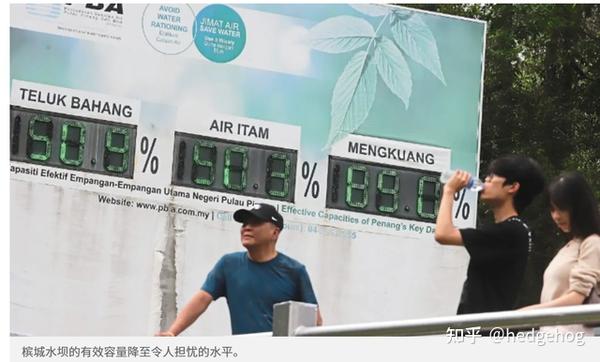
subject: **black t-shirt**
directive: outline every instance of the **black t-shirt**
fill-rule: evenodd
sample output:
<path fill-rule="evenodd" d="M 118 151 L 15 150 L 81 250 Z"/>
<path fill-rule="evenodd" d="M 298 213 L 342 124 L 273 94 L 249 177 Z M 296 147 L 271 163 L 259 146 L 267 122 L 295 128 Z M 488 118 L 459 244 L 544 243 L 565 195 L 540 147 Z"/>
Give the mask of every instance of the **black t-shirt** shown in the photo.
<path fill-rule="evenodd" d="M 471 256 L 467 273 L 467 279 L 464 284 L 457 314 L 478 313 L 508 310 L 514 309 L 519 290 L 524 277 L 528 257 L 531 247 L 531 234 L 527 225 L 517 217 L 511 217 L 501 222 L 485 226 L 478 229 L 460 229 L 464 245 Z"/>

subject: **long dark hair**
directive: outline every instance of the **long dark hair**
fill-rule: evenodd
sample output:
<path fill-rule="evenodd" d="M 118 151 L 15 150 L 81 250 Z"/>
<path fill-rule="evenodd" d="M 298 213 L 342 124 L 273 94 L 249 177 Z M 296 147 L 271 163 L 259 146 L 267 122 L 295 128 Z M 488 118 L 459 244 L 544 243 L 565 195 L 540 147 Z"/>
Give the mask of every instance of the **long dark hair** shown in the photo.
<path fill-rule="evenodd" d="M 562 174 L 551 183 L 548 188 L 549 201 L 556 206 L 560 210 L 569 212 L 571 229 L 570 233 L 572 237 L 585 238 L 592 234 L 600 234 L 600 213 L 597 202 L 590 186 L 581 174 L 575 171 L 567 172 Z"/>

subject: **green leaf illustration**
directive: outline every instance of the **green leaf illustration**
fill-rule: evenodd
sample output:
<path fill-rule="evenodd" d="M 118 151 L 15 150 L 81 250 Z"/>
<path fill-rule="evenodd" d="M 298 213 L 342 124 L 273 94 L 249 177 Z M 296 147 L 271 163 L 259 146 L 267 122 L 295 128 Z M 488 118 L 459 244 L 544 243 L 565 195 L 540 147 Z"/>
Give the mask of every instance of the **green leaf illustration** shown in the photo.
<path fill-rule="evenodd" d="M 423 21 L 420 15 L 416 14 L 406 19 L 399 19 L 400 15 L 395 13 L 390 19 L 392 25 L 391 29 L 393 37 L 399 47 L 412 59 L 416 62 L 421 64 L 439 79 L 445 85 L 445 79 L 442 70 L 435 38 L 429 28 Z"/>
<path fill-rule="evenodd" d="M 409 18 L 415 14 L 413 10 L 404 9 L 400 8 L 394 8 L 393 13 L 395 16 L 390 22 L 391 24 L 395 23 L 394 19 L 403 20 L 405 20 Z"/>
<path fill-rule="evenodd" d="M 373 4 L 352 4 L 351 7 L 359 12 L 369 16 L 376 17 L 387 15 L 390 11 L 390 8 L 388 6 Z"/>
<path fill-rule="evenodd" d="M 323 52 L 332 53 L 342 53 L 351 51 L 367 44 L 375 36 L 375 32 L 371 24 L 365 20 L 356 17 L 348 16 L 338 16 L 322 21 L 309 30 L 309 40 L 312 48 Z"/>
<path fill-rule="evenodd" d="M 331 123 L 327 146 L 329 146 L 349 133 L 355 131 L 362 123 L 366 118 L 373 104 L 376 92 L 377 78 L 377 69 L 375 64 L 372 60 L 367 51 L 358 51 L 350 60 L 336 83 L 333 93 L 331 104 L 332 108 L 331 113 Z"/>
<path fill-rule="evenodd" d="M 404 102 L 406 110 L 408 108 L 410 95 L 412 90 L 412 82 L 410 69 L 402 53 L 393 42 L 390 38 L 383 37 L 375 49 L 374 58 L 379 73 L 384 82 L 390 90 Z"/>

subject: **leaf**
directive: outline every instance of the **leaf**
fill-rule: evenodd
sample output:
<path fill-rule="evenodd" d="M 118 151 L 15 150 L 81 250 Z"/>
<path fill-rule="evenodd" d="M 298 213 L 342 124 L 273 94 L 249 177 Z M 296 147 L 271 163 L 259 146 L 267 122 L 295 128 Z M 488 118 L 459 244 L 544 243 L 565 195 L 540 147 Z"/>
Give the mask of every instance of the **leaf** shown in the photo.
<path fill-rule="evenodd" d="M 367 44 L 375 36 L 375 32 L 371 24 L 365 20 L 356 17 L 348 16 L 338 16 L 322 21 L 309 30 L 309 39 L 311 47 L 322 52 L 333 53 L 341 53 L 351 51 Z"/>
<path fill-rule="evenodd" d="M 408 108 L 410 95 L 412 90 L 412 82 L 410 69 L 402 53 L 390 39 L 383 37 L 375 49 L 374 57 L 377 67 L 379 73 L 384 82 L 391 91 L 404 102 L 406 110 Z"/>
<path fill-rule="evenodd" d="M 358 51 L 350 60 L 336 83 L 333 93 L 331 104 L 332 108 L 331 113 L 331 122 L 329 135 L 327 144 L 330 145 L 343 137 L 347 134 L 356 130 L 366 118 L 373 104 L 376 92 L 377 78 L 377 69 L 375 63 L 371 60 L 366 51 Z"/>
<path fill-rule="evenodd" d="M 415 14 L 413 10 L 404 9 L 400 8 L 394 8 L 393 13 L 394 17 L 392 18 L 391 22 L 394 22 L 393 19 L 404 20 L 409 18 Z"/>
<path fill-rule="evenodd" d="M 370 4 L 352 4 L 350 6 L 360 13 L 370 16 L 374 17 L 385 16 L 390 12 L 390 8 L 382 5 Z"/>
<path fill-rule="evenodd" d="M 446 84 L 442 70 L 435 38 L 430 30 L 419 15 L 416 14 L 405 20 L 397 21 L 397 19 L 392 19 L 392 25 L 391 29 L 393 37 L 400 48 L 412 59 L 416 62 L 421 64 L 439 79 L 445 86 Z M 394 17 L 398 15 L 394 14 Z"/>

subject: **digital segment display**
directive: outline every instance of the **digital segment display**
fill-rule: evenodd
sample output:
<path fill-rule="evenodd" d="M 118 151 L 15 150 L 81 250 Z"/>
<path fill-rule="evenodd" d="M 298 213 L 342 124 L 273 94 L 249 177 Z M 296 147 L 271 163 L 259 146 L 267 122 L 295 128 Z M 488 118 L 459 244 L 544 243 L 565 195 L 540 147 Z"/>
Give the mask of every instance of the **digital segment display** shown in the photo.
<path fill-rule="evenodd" d="M 134 156 L 136 137 L 136 126 L 128 124 L 122 124 L 48 112 L 33 110 L 12 106 L 10 110 L 10 148 L 11 160 L 96 173 L 100 173 L 129 178 L 133 177 Z"/>
<path fill-rule="evenodd" d="M 177 132 L 175 134 L 172 180 L 172 184 L 221 192 L 234 193 L 250 196 L 293 202 L 295 186 L 297 151 L 288 149 L 229 141 Z"/>
<path fill-rule="evenodd" d="M 327 196 L 326 207 L 357 212 L 428 222 L 435 222 L 439 207 L 441 185 L 439 181 L 439 174 L 434 172 L 395 167 L 391 166 L 365 162 L 361 162 L 330 156 L 329 161 Z"/>

